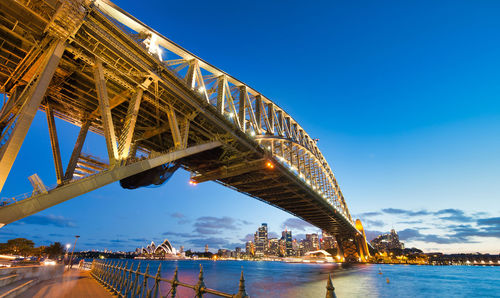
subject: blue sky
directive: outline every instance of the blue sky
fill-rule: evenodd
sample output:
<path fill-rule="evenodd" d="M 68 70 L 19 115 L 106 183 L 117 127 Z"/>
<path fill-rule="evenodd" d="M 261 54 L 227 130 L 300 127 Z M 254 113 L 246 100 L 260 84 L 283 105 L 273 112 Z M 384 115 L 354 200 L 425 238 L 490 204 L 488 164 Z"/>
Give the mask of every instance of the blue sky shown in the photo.
<path fill-rule="evenodd" d="M 372 233 L 387 231 L 393 227 L 398 230 L 408 246 L 416 246 L 425 250 L 498 252 L 500 233 L 500 191 L 497 184 L 500 179 L 500 81 L 499 2 L 495 1 L 358 1 L 319 1 L 307 3 L 292 1 L 214 2 L 180 1 L 172 2 L 115 0 L 116 4 L 175 42 L 263 93 L 289 112 L 313 138 L 319 138 L 319 146 L 331 165 L 346 198 L 351 214 L 360 217 Z M 168 238 L 177 246 L 200 248 L 207 242 L 212 248 L 225 247 L 232 248 L 265 221 L 276 234 L 286 225 L 298 235 L 317 230 L 293 219 L 291 215 L 213 183 L 206 183 L 193 187 L 187 184 L 189 174 L 179 171 L 167 184 L 159 188 L 128 191 L 114 184 L 44 211 L 21 222 L 0 229 L 0 241 L 19 236 L 32 238 L 39 244 L 55 241 L 69 242 L 75 234 L 81 235 L 80 246 L 86 248 L 131 249 Z M 28 176 L 36 172 L 48 186 L 55 183 L 55 179 L 45 116 L 39 113 L 27 137 L 1 196 L 6 197 L 30 191 Z M 57 120 L 64 162 L 68 159 L 79 129 Z M 84 151 L 105 157 L 103 139 L 93 134 L 86 143 Z"/>

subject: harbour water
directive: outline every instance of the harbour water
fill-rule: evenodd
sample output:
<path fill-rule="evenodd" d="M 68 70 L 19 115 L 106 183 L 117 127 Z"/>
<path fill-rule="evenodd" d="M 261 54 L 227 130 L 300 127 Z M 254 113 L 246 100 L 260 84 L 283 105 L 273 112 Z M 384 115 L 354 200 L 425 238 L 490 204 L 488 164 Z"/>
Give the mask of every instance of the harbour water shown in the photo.
<path fill-rule="evenodd" d="M 213 261 L 203 260 L 195 261 L 187 260 L 175 261 L 133 260 L 135 269 L 139 261 L 143 272 L 148 264 L 150 274 L 155 274 L 161 262 L 162 267 L 161 274 L 163 278 L 172 278 L 176 265 L 179 269 L 179 280 L 194 285 L 198 282 L 199 264 L 203 266 L 204 271 L 205 285 L 210 288 L 229 293 L 237 293 L 240 273 L 243 268 L 247 293 L 252 297 L 325 297 L 328 274 L 332 275 L 333 283 L 337 297 L 478 297 L 500 297 L 500 266 L 435 266 L 358 264 L 354 265 L 286 263 L 280 262 L 226 261 Z M 193 290 L 179 288 L 179 297 L 193 297 Z M 166 295 L 170 288 L 168 284 L 161 284 L 161 294 Z"/>

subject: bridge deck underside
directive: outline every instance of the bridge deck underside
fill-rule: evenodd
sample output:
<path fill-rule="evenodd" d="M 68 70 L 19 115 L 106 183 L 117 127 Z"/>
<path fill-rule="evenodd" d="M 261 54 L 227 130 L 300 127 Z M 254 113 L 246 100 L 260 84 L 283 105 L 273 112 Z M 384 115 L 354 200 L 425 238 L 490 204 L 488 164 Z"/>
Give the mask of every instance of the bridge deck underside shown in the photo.
<path fill-rule="evenodd" d="M 333 234 L 340 233 L 355 234 L 352 224 L 302 181 L 261 148 L 255 140 L 235 128 L 231 122 L 215 112 L 215 108 L 202 100 L 201 96 L 188 87 L 183 79 L 163 65 L 107 18 L 96 10 L 92 10 L 70 42 L 56 71 L 40 109 L 45 110 L 48 103 L 57 117 L 81 127 L 84 120 L 90 118 L 92 122 L 90 130 L 102 134 L 103 128 L 95 86 L 92 59 L 97 56 L 107 67 L 106 82 L 114 128 L 119 134 L 127 114 L 128 102 L 134 91 L 148 76 L 152 68 L 162 78 L 145 90 L 138 115 L 134 138 L 143 152 L 164 151 L 175 146 L 164 107 L 171 107 L 178 115 L 191 119 L 187 146 L 215 139 L 222 141 L 225 146 L 181 160 L 182 165 L 188 170 L 202 175 L 221 168 L 242 165 L 264 159 L 273 161 L 274 169 L 263 168 L 233 176 L 215 180 L 227 186 L 296 215 L 313 224 Z M 2 91 L 11 95 L 22 90 L 29 81 L 45 48 L 45 29 L 57 9 L 58 1 L 35 1 L 41 7 L 26 6 L 19 1 L 5 0 L 0 2 L 0 85 Z M 117 40 L 120 44 L 112 43 Z"/>

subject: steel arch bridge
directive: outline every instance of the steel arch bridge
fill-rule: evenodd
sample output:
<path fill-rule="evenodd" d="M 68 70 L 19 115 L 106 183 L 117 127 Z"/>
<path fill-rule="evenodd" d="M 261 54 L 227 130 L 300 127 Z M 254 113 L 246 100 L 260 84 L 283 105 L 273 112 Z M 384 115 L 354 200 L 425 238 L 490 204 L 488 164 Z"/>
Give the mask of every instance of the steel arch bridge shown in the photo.
<path fill-rule="evenodd" d="M 36 175 L 29 177 L 34 189 L 32 194 L 21 200 L 4 200 L 0 209 L 0 224 L 5 225 L 105 185 L 174 161 L 192 173 L 192 183 L 215 181 L 296 215 L 335 236 L 346 257 L 364 260 L 370 254 L 361 224 L 354 222 L 332 170 L 316 143 L 290 115 L 271 100 L 256 90 L 182 48 L 107 0 L 2 0 L 0 6 L 0 91 L 8 96 L 0 113 L 0 192 L 38 109 L 46 112 L 57 180 L 56 188 L 47 189 Z M 68 165 L 63 169 L 54 116 L 81 127 Z M 100 161 L 81 151 L 89 130 L 105 136 L 109 161 Z"/>

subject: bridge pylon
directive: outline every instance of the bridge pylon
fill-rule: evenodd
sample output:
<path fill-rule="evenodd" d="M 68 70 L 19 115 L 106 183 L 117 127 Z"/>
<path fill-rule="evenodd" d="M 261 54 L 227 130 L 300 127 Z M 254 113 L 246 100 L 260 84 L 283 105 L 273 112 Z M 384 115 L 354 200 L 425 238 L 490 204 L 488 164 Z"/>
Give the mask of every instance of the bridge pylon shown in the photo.
<path fill-rule="evenodd" d="M 360 232 L 353 235 L 341 235 L 339 234 L 335 236 L 337 243 L 338 252 L 338 256 L 347 262 L 365 262 L 371 257 L 370 253 L 364 230 L 360 220 L 358 218 L 355 223 L 356 229 Z"/>

